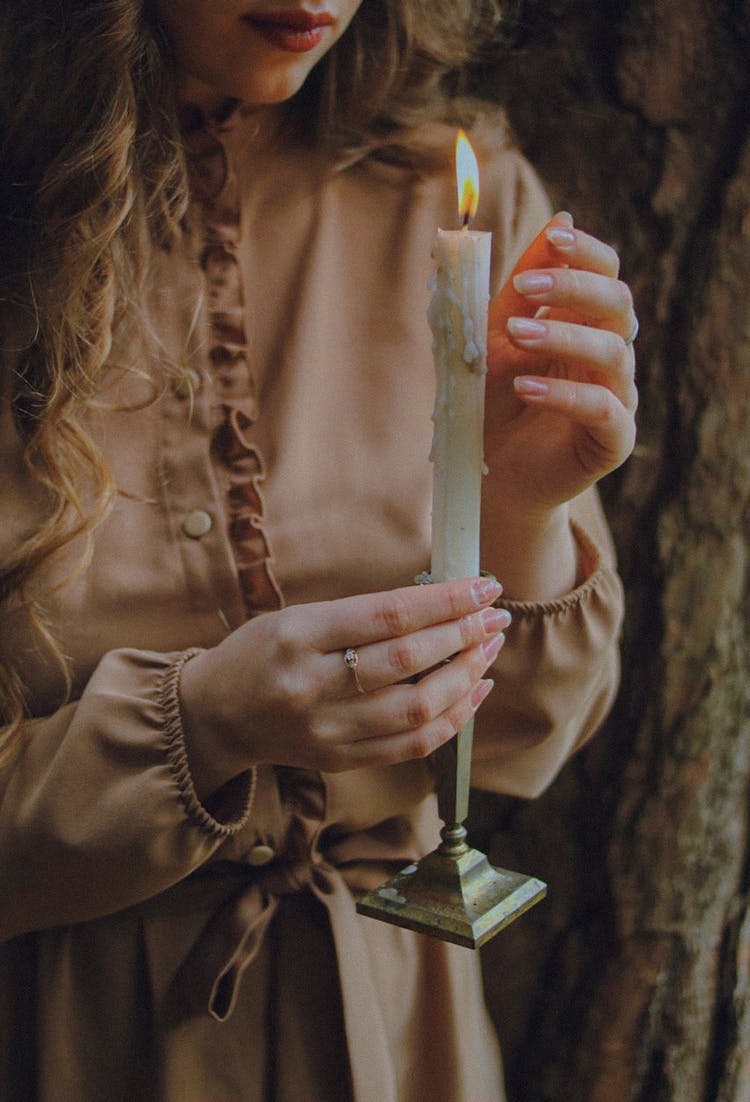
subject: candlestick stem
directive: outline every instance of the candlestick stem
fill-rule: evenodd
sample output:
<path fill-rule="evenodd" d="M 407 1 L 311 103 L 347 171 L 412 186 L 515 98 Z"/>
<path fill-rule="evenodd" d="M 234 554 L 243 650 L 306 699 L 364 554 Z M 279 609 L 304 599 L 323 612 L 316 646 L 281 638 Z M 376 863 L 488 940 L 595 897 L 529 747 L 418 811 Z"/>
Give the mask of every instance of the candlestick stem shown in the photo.
<path fill-rule="evenodd" d="M 433 761 L 436 769 L 437 779 L 438 807 L 440 818 L 446 823 L 463 823 L 468 816 L 470 792 L 471 764 L 474 722 L 473 717 L 452 739 L 433 754 Z"/>
<path fill-rule="evenodd" d="M 440 832 L 442 841 L 437 851 L 443 856 L 455 859 L 464 855 L 470 848 L 466 842 L 467 832 L 462 823 L 446 823 Z"/>

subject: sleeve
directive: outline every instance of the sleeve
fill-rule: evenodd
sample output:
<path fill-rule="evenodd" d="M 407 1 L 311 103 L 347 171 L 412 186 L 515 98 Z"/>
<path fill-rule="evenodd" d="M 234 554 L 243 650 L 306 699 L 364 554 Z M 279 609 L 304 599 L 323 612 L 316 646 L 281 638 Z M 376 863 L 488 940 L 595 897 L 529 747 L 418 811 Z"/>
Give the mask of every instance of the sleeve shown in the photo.
<path fill-rule="evenodd" d="M 192 783 L 179 714 L 178 691 L 180 669 L 196 651 L 166 654 L 126 649 L 109 652 L 101 660 L 79 700 L 46 717 L 26 722 L 19 748 L 0 771 L 0 941 L 31 930 L 83 921 L 117 911 L 161 892 L 207 861 L 224 841 L 241 830 L 250 816 L 255 780 L 254 772 L 244 773 L 226 785 L 207 807 L 199 802 Z"/>
<path fill-rule="evenodd" d="M 616 570 L 613 546 L 596 491 L 592 488 L 571 504 L 571 522 L 579 548 L 583 580 L 576 590 L 557 600 L 545 603 L 498 601 L 514 618 L 507 632 L 507 641 L 490 672 L 496 685 L 477 716 L 472 782 L 477 787 L 504 794 L 526 797 L 537 797 L 552 781 L 568 758 L 591 738 L 610 709 L 619 681 L 619 638 L 623 613 L 623 589 Z"/>

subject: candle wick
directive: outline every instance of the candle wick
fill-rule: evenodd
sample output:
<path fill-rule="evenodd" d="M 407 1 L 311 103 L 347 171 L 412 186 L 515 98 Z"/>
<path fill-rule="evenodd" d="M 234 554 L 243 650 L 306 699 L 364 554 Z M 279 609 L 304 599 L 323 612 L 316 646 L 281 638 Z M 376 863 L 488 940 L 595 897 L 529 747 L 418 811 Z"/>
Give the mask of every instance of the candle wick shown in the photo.
<path fill-rule="evenodd" d="M 464 231 L 468 230 L 471 219 L 470 212 L 466 211 L 463 216 L 463 220 L 462 229 Z"/>

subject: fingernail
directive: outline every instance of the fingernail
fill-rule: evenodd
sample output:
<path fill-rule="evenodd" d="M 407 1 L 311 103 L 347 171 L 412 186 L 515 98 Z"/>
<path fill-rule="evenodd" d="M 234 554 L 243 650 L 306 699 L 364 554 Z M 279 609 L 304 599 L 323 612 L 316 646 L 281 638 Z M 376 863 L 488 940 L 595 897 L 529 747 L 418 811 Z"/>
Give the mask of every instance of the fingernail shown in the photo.
<path fill-rule="evenodd" d="M 513 285 L 518 292 L 524 294 L 534 294 L 547 292 L 553 289 L 554 283 L 554 279 L 550 274 L 535 272 L 523 272 L 513 277 Z"/>
<path fill-rule="evenodd" d="M 508 318 L 507 329 L 511 337 L 520 341 L 535 341 L 545 337 L 548 333 L 548 328 L 543 322 L 527 318 L 516 317 Z"/>
<path fill-rule="evenodd" d="M 546 396 L 549 392 L 549 385 L 545 382 L 540 380 L 527 377 L 516 377 L 513 381 L 515 392 L 521 395 L 532 396 Z"/>
<path fill-rule="evenodd" d="M 472 595 L 477 606 L 485 605 L 488 601 L 496 599 L 502 591 L 502 586 L 493 578 L 482 578 L 472 584 Z"/>
<path fill-rule="evenodd" d="M 502 609 L 489 608 L 480 613 L 480 617 L 483 627 L 487 634 L 494 634 L 503 630 L 508 627 L 511 622 L 512 618 L 508 610 Z"/>
<path fill-rule="evenodd" d="M 496 657 L 505 641 L 505 635 L 500 633 L 483 644 L 482 648 L 485 658 L 490 662 Z"/>
<path fill-rule="evenodd" d="M 484 679 L 477 684 L 472 693 L 470 698 L 472 707 L 476 709 L 488 695 L 494 686 L 494 681 L 491 679 Z"/>
<path fill-rule="evenodd" d="M 576 244 L 576 236 L 573 231 L 559 226 L 552 226 L 545 231 L 545 236 L 555 247 L 564 249 L 572 247 Z"/>

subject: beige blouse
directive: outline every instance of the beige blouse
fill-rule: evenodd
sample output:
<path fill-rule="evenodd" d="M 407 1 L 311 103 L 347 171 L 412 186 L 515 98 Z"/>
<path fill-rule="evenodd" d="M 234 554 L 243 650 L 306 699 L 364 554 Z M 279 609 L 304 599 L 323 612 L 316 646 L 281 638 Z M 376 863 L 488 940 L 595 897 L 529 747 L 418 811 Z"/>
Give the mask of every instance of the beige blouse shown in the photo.
<path fill-rule="evenodd" d="M 0 1097 L 5 1101 L 301 1102 L 496 1102 L 503 1097 L 499 1053 L 483 1003 L 477 954 L 355 915 L 353 893 L 375 885 L 436 845 L 439 827 L 429 765 L 416 762 L 331 776 L 268 766 L 236 779 L 206 808 L 195 796 L 182 739 L 177 694 L 178 669 L 190 648 L 213 646 L 248 617 L 282 606 L 409 584 L 429 563 L 431 412 L 435 388 L 426 313 L 434 229 L 455 224 L 454 184 L 448 171 L 415 178 L 396 168 L 365 164 L 334 173 L 308 150 L 262 144 L 251 117 L 239 113 L 221 127 L 194 130 L 188 138 L 196 196 L 183 245 L 157 262 L 153 302 L 161 343 L 157 362 L 138 362 L 139 374 L 114 372 L 90 424 L 116 475 L 116 508 L 97 532 L 92 562 L 49 599 L 49 619 L 74 667 L 74 699 L 61 707 L 61 677 L 44 657 L 22 612 L 8 613 L 0 627 L 0 652 L 22 661 L 31 712 L 21 753 L 0 775 L 0 970 Z M 601 722 L 616 687 L 621 598 L 609 537 L 594 493 L 574 503 L 575 532 L 591 570 L 578 590 L 551 604 L 507 603 L 515 618 L 492 674 L 497 685 L 478 716 L 475 785 L 506 793 L 534 797 Z M 479 227 L 492 229 L 495 287 L 548 216 L 547 202 L 531 170 L 517 153 L 498 145 L 483 156 Z M 36 501 L 7 408 L 0 422 L 0 554 L 32 522 Z M 72 546 L 54 564 L 53 576 L 64 578 L 80 549 Z M 146 376 L 169 382 L 148 405 Z"/>

